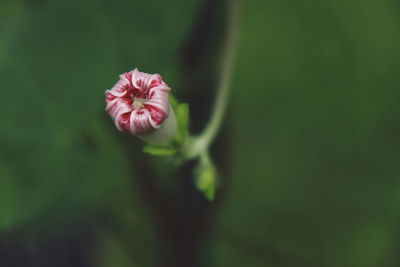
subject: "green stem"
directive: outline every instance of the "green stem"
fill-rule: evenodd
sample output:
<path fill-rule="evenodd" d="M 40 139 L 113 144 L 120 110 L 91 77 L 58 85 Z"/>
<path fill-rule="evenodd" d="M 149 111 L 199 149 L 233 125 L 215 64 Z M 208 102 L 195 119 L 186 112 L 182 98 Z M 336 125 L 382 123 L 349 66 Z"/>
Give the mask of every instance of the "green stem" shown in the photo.
<path fill-rule="evenodd" d="M 217 89 L 216 98 L 210 118 L 210 120 L 203 132 L 197 137 L 192 137 L 189 146 L 187 153 L 189 158 L 197 157 L 207 152 L 208 148 L 216 136 L 220 128 L 226 111 L 229 92 L 229 84 L 231 76 L 234 51 L 236 39 L 238 22 L 238 0 L 229 0 L 228 22 L 228 26 L 221 69 L 221 73 L 219 83 Z"/>

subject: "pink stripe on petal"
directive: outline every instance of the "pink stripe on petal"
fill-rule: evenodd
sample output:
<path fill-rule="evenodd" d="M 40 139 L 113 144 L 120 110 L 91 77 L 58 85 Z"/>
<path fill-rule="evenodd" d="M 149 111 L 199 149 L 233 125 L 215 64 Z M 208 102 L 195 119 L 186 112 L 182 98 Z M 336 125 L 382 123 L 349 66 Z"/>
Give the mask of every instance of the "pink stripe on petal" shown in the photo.
<path fill-rule="evenodd" d="M 116 117 L 119 118 L 114 121 L 118 122 L 116 124 L 117 129 L 123 132 L 130 132 L 130 120 L 131 112 L 124 112 L 126 113 L 122 113 Z"/>
<path fill-rule="evenodd" d="M 132 113 L 130 123 L 131 128 L 131 132 L 134 134 L 139 134 L 146 133 L 150 132 L 154 130 L 151 126 L 149 119 L 150 116 L 148 111 L 144 109 L 145 110 L 136 110 Z"/>
<path fill-rule="evenodd" d="M 153 123 L 152 124 L 153 127 L 158 128 L 158 127 L 163 121 L 167 114 L 167 112 L 165 112 L 158 108 L 153 106 L 148 106 L 147 109 L 149 110 L 150 114 L 150 119 L 151 119 Z"/>

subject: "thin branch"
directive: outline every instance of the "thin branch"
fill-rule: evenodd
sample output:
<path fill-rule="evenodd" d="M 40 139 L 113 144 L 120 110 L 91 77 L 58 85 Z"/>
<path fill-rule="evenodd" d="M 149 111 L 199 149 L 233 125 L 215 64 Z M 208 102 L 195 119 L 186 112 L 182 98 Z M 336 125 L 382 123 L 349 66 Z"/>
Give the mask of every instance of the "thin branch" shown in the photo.
<path fill-rule="evenodd" d="M 224 53 L 221 70 L 221 76 L 218 87 L 217 92 L 216 98 L 209 122 L 202 134 L 199 137 L 207 148 L 212 141 L 213 141 L 221 126 L 225 113 L 227 107 L 227 103 L 229 94 L 229 84 L 231 76 L 233 59 L 236 40 L 237 31 L 238 23 L 238 11 L 239 7 L 238 0 L 229 0 L 228 22 L 228 26 L 226 39 Z"/>

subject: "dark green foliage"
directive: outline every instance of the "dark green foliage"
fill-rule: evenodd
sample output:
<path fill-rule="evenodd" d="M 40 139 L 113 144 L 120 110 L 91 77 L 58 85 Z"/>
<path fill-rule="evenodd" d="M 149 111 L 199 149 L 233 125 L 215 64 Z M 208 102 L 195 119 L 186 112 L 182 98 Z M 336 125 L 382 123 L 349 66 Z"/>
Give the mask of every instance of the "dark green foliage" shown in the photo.
<path fill-rule="evenodd" d="M 203 233 L 210 233 L 196 255 L 197 266 L 290 266 L 375 267 L 399 265 L 400 185 L 400 75 L 400 6 L 394 1 L 344 0 L 316 1 L 242 0 L 239 34 L 229 110 L 221 139 L 230 141 L 229 151 L 218 151 L 229 160 L 224 167 L 216 164 L 220 176 L 221 185 L 215 196 L 215 218 L 208 212 L 201 222 Z M 163 203 L 179 215 L 181 210 L 197 212 L 204 207 L 200 204 L 175 208 L 162 197 L 145 198 L 153 193 L 153 184 L 146 184 L 148 174 L 138 170 L 144 156 L 151 167 L 162 159 L 143 154 L 141 142 L 117 131 L 104 109 L 104 90 L 112 87 L 119 74 L 136 67 L 145 72 L 160 73 L 180 101 L 183 95 L 189 97 L 190 112 L 197 118 L 206 118 L 214 88 L 197 88 L 181 87 L 182 49 L 194 26 L 202 1 L 171 0 L 111 1 L 1 0 L 0 5 L 0 89 L 2 98 L 0 112 L 0 255 L 9 240 L 19 239 L 23 246 L 38 251 L 49 234 L 64 237 L 68 231 L 85 222 L 95 233 L 92 259 L 97 267 L 154 266 L 160 244 L 158 235 L 165 222 L 153 214 L 154 206 Z M 215 81 L 218 57 L 211 56 L 212 62 L 194 59 L 196 83 Z M 207 25 L 201 32 L 208 51 L 219 51 L 222 33 Z M 202 13 L 216 12 L 207 21 L 222 20 L 225 1 L 218 2 L 217 9 Z M 182 103 L 175 112 L 180 121 L 188 121 L 188 106 Z M 148 146 L 145 151 L 154 154 L 175 152 Z M 185 143 L 186 127 L 182 126 L 177 143 Z M 160 177 L 159 184 L 168 183 L 172 177 Z M 189 182 L 192 176 L 171 183 Z M 200 56 L 203 46 L 193 48 Z M 33 257 L 39 266 L 46 266 L 37 258 Z M 161 174 L 164 168 L 148 172 Z M 31 260 L 31 253 L 20 254 Z M 160 191 L 176 192 L 162 187 Z M 185 228 L 185 233 L 197 234 Z"/>

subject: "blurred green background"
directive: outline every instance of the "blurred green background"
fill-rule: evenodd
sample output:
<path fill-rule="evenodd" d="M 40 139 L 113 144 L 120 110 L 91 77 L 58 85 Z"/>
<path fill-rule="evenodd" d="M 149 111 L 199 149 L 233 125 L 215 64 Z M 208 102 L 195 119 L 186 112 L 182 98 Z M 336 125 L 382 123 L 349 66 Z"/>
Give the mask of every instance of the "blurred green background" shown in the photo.
<path fill-rule="evenodd" d="M 166 171 L 168 162 L 141 153 L 142 141 L 118 132 L 104 109 L 104 90 L 112 87 L 119 74 L 137 67 L 144 72 L 161 74 L 179 100 L 190 103 L 192 132 L 199 132 L 207 121 L 218 79 L 228 1 L 198 0 L 149 0 L 145 1 L 103 0 L 0 0 L 0 90 L 2 97 L 0 115 L 0 267 L 75 266 L 117 267 L 134 266 L 326 266 L 339 267 L 400 266 L 400 52 L 400 3 L 394 0 L 303 0 L 247 0 L 241 2 L 239 31 L 233 75 L 230 105 L 222 131 L 213 147 L 213 155 L 221 176 L 221 185 L 214 203 L 208 203 L 194 188 L 191 175 L 193 162 L 174 172 Z"/>

